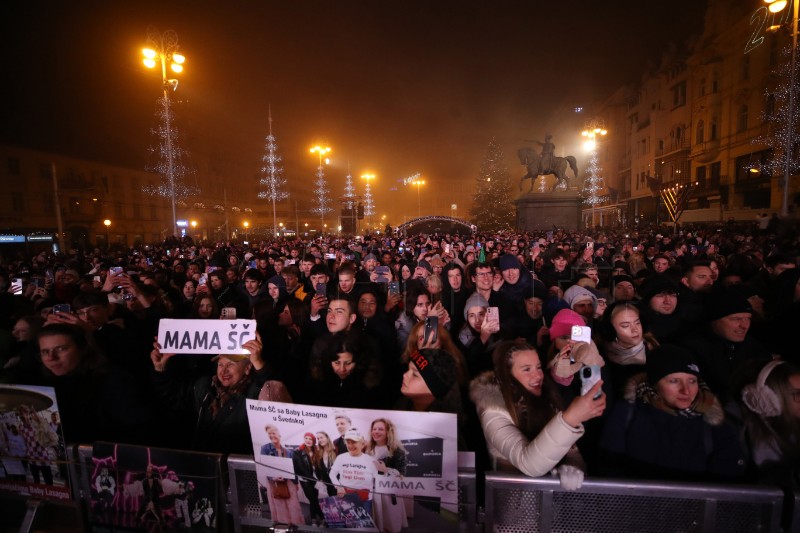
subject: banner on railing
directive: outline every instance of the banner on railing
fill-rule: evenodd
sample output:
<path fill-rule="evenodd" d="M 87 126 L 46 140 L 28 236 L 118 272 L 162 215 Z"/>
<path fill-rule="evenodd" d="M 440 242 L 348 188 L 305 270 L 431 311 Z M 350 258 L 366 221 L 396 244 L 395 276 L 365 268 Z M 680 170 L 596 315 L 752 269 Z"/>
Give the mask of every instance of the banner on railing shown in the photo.
<path fill-rule="evenodd" d="M 91 492 L 90 519 L 93 531 L 171 531 L 176 530 L 217 531 L 219 526 L 218 516 L 221 512 L 218 494 L 221 455 L 99 442 L 93 446 L 92 461 L 88 475 Z"/>
<path fill-rule="evenodd" d="M 49 387 L 10 385 L 0 385 L 0 465 L 0 491 L 11 492 L 30 497 L 60 500 L 70 500 L 71 496 L 64 439 L 54 389 Z"/>
<path fill-rule="evenodd" d="M 248 415 L 253 443 L 260 497 L 269 507 L 272 520 L 281 523 L 321 525 L 334 528 L 398 532 L 422 528 L 440 531 L 457 529 L 457 422 L 455 414 L 333 408 L 248 400 Z"/>

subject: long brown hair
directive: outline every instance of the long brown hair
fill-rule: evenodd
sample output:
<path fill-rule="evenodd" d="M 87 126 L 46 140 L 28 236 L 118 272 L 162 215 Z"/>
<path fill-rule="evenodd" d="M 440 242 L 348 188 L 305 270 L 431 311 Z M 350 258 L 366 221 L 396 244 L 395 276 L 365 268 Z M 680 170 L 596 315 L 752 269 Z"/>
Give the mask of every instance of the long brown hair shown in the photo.
<path fill-rule="evenodd" d="M 524 341 L 514 340 L 501 342 L 494 350 L 492 355 L 494 366 L 495 378 L 500 388 L 506 408 L 510 414 L 513 422 L 528 439 L 533 439 L 556 414 L 561 408 L 561 399 L 552 380 L 540 358 L 543 369 L 542 396 L 536 396 L 530 393 L 511 373 L 515 354 L 522 351 L 532 351 L 538 355 L 534 347 Z"/>

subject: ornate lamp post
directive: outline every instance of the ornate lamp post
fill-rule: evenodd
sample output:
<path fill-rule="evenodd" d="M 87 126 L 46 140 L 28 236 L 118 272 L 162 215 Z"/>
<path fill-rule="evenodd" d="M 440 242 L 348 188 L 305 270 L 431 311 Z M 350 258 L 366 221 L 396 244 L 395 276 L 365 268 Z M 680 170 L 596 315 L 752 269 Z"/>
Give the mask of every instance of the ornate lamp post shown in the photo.
<path fill-rule="evenodd" d="M 173 222 L 173 235 L 178 235 L 176 209 L 176 183 L 174 153 L 171 136 L 172 122 L 169 94 L 169 90 L 176 91 L 178 84 L 178 80 L 168 78 L 167 64 L 175 74 L 182 72 L 185 56 L 179 53 L 177 44 L 178 38 L 175 31 L 169 30 L 159 35 L 157 29 L 151 26 L 148 30 L 147 47 L 142 50 L 144 58 L 142 63 L 148 68 L 155 68 L 160 62 L 162 73 L 162 86 L 164 97 L 164 105 L 165 135 L 167 163 L 167 175 Z"/>

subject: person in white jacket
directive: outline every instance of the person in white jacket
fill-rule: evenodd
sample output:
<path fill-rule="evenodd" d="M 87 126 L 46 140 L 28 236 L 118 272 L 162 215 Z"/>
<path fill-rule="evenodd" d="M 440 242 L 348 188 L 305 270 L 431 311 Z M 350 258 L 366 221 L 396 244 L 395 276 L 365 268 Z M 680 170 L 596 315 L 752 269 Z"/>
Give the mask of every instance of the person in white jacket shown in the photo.
<path fill-rule="evenodd" d="M 470 395 L 477 409 L 495 469 L 516 470 L 535 478 L 551 472 L 558 474 L 563 488 L 573 490 L 580 488 L 584 477 L 585 465 L 575 444 L 584 433 L 583 422 L 601 415 L 605 408 L 606 398 L 601 392 L 602 380 L 584 395 L 578 397 L 564 410 L 560 410 L 560 398 L 550 377 L 543 372 L 541 362 L 535 349 L 524 341 L 506 341 L 497 346 L 493 353 L 494 370 L 479 375 L 470 385 Z"/>

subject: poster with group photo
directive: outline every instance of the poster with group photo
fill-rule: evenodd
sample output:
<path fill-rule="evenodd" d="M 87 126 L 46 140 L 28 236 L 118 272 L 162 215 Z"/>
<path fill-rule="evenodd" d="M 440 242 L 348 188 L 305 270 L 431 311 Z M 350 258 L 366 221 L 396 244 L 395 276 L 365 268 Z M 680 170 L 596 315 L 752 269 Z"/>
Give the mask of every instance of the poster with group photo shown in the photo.
<path fill-rule="evenodd" d="M 65 444 L 54 389 L 49 387 L 10 385 L 0 385 L 0 491 L 11 492 L 25 496 L 48 499 L 63 500 L 71 499 Z"/>
<path fill-rule="evenodd" d="M 248 400 L 247 405 L 260 496 L 274 523 L 311 527 L 397 533 L 420 529 L 444 531 L 457 529 L 457 422 L 455 414 L 333 408 Z"/>
<path fill-rule="evenodd" d="M 220 512 L 218 494 L 221 455 L 210 454 L 110 443 L 94 443 L 91 465 L 87 466 L 91 492 L 90 519 L 93 531 L 167 531 L 188 530 L 212 533 L 218 530 Z"/>

